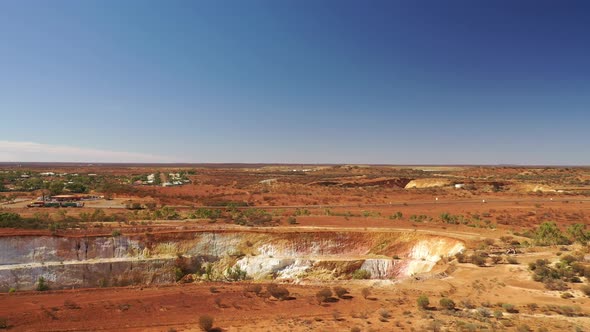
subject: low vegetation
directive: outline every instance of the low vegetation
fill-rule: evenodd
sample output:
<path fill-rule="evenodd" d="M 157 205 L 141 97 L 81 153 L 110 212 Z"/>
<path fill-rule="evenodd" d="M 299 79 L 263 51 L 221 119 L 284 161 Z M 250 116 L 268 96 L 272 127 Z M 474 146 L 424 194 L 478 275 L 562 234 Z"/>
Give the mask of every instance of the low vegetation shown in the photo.
<path fill-rule="evenodd" d="M 213 328 L 213 324 L 214 320 L 212 316 L 206 315 L 204 315 L 199 317 L 199 326 L 202 331 L 211 331 Z"/>
<path fill-rule="evenodd" d="M 0 329 L 7 329 L 9 327 L 8 322 L 9 321 L 5 318 L 3 317 L 0 317 Z"/>
<path fill-rule="evenodd" d="M 418 309 L 419 308 L 425 310 L 429 308 L 430 303 L 429 298 L 425 295 L 420 295 L 417 300 Z"/>
<path fill-rule="evenodd" d="M 362 269 L 360 269 L 353 272 L 352 277 L 354 279 L 369 279 L 371 278 L 371 274 L 369 271 Z"/>
<path fill-rule="evenodd" d="M 286 300 L 290 297 L 290 293 L 287 288 L 274 284 L 268 284 L 267 289 L 268 293 L 275 298 L 281 300 Z"/>
<path fill-rule="evenodd" d="M 332 291 L 331 289 L 326 287 L 319 290 L 316 294 L 316 298 L 318 302 L 319 303 L 328 302 L 329 300 L 332 296 Z"/>
<path fill-rule="evenodd" d="M 333 286 L 334 295 L 335 293 L 337 297 L 341 299 L 345 298 L 349 292 L 346 288 L 339 286 L 335 286 L 334 288 Z"/>
<path fill-rule="evenodd" d="M 48 286 L 44 277 L 39 277 L 38 281 L 37 282 L 36 290 L 39 291 L 45 291 L 49 290 L 49 286 Z"/>
<path fill-rule="evenodd" d="M 539 259 L 529 264 L 529 268 L 533 273 L 533 280 L 543 283 L 547 289 L 552 290 L 563 291 L 570 288 L 567 283 L 581 283 L 581 277 L 590 278 L 590 266 L 582 262 L 581 256 L 567 255 L 561 257 L 559 261 L 553 264 L 551 264 L 547 259 Z"/>
<path fill-rule="evenodd" d="M 454 301 L 448 298 L 444 297 L 439 300 L 439 303 L 442 308 L 448 310 L 454 310 L 456 305 Z"/>

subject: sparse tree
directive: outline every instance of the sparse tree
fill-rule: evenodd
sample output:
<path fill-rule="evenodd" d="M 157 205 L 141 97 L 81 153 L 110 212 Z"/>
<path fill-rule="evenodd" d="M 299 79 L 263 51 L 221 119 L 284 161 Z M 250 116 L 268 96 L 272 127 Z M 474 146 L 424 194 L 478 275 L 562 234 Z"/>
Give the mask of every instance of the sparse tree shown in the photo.
<path fill-rule="evenodd" d="M 64 183 L 60 181 L 53 181 L 52 183 L 51 181 L 47 188 L 52 196 L 62 194 L 64 189 Z"/>

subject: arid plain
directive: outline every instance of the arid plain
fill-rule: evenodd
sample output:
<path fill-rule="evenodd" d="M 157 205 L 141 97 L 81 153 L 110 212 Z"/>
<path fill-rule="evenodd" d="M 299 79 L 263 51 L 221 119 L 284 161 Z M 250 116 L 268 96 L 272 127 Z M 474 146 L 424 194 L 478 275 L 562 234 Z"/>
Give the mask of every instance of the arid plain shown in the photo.
<path fill-rule="evenodd" d="M 582 331 L 590 329 L 590 234 L 586 226 L 590 219 L 590 169 L 573 167 L 325 165 L 265 165 L 1 164 L 0 169 L 0 326 L 16 331 L 207 331 Z"/>

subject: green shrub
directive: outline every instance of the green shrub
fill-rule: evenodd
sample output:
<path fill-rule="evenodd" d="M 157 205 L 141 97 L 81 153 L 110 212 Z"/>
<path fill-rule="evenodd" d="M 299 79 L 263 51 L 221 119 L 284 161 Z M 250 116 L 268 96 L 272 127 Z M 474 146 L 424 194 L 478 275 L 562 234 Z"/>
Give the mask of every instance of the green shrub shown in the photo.
<path fill-rule="evenodd" d="M 399 211 L 394 214 L 390 216 L 389 215 L 389 219 L 394 220 L 399 220 L 403 218 L 403 216 L 402 212 Z"/>
<path fill-rule="evenodd" d="M 233 267 L 228 267 L 225 274 L 228 281 L 236 281 L 245 280 L 247 277 L 247 273 L 238 266 L 237 265 L 232 268 Z"/>
<path fill-rule="evenodd" d="M 36 288 L 37 291 L 45 291 L 49 290 L 49 286 L 47 285 L 45 280 L 43 277 L 39 277 L 38 282 Z"/>
<path fill-rule="evenodd" d="M 535 231 L 533 236 L 535 241 L 536 245 L 544 246 L 555 245 L 566 245 L 571 243 L 567 237 L 565 237 L 561 231 L 554 222 L 543 222 Z"/>
<path fill-rule="evenodd" d="M 420 309 L 427 309 L 429 305 L 430 304 L 429 299 L 426 295 L 420 295 L 417 300 L 417 304 Z"/>
<path fill-rule="evenodd" d="M 567 228 L 567 232 L 570 237 L 571 240 L 575 242 L 579 242 L 580 244 L 585 245 L 590 241 L 590 232 L 586 232 L 586 225 L 584 224 L 575 224 L 573 225 L 572 225 Z"/>
<path fill-rule="evenodd" d="M 362 269 L 360 269 L 353 272 L 352 277 L 354 279 L 369 279 L 371 278 L 371 274 L 369 271 Z"/>
<path fill-rule="evenodd" d="M 121 231 L 119 230 L 113 230 L 112 233 L 112 237 L 116 237 L 121 236 Z"/>
<path fill-rule="evenodd" d="M 448 298 L 444 297 L 439 300 L 439 303 L 442 308 L 449 310 L 454 310 L 456 305 L 455 305 L 454 301 Z"/>

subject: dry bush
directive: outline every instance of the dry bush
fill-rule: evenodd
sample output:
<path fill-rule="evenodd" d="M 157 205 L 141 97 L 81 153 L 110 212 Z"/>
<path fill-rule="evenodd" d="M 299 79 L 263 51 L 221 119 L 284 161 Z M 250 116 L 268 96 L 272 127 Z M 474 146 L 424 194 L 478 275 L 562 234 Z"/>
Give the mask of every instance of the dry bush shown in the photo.
<path fill-rule="evenodd" d="M 371 294 L 371 292 L 370 288 L 363 288 L 361 291 L 363 298 L 367 299 Z"/>
<path fill-rule="evenodd" d="M 221 297 L 216 297 L 214 300 L 215 303 L 218 308 L 220 308 L 224 305 L 222 305 L 222 301 Z"/>
<path fill-rule="evenodd" d="M 290 294 L 290 293 L 285 287 L 279 286 L 275 284 L 270 284 L 267 286 L 267 290 L 270 295 L 280 300 L 284 300 L 288 298 Z"/>
<path fill-rule="evenodd" d="M 445 309 L 448 310 L 453 310 L 455 309 L 455 305 L 454 301 L 448 298 L 441 298 L 439 302 L 440 306 Z"/>
<path fill-rule="evenodd" d="M 343 319 L 342 318 L 341 314 L 338 310 L 334 310 L 332 313 L 332 316 L 335 321 L 339 321 Z"/>
<path fill-rule="evenodd" d="M 316 294 L 316 299 L 317 299 L 319 304 L 326 302 L 332 297 L 332 292 L 329 287 L 328 289 L 327 287 L 319 290 Z"/>
<path fill-rule="evenodd" d="M 80 309 L 80 306 L 74 302 L 70 300 L 65 300 L 64 303 L 64 307 L 66 307 L 68 309 Z"/>
<path fill-rule="evenodd" d="M 212 317 L 208 315 L 204 315 L 199 317 L 199 327 L 204 331 L 211 331 L 213 327 L 213 317 Z"/>
<path fill-rule="evenodd" d="M 262 290 L 262 286 L 259 284 L 249 284 L 244 287 L 244 291 L 248 293 L 253 293 L 259 296 Z"/>
<path fill-rule="evenodd" d="M 486 259 L 480 255 L 476 254 L 472 254 L 469 258 L 472 264 L 482 267 L 486 265 Z"/>
<path fill-rule="evenodd" d="M 349 293 L 349 291 L 343 287 L 339 286 L 335 286 L 334 288 L 333 286 L 334 295 L 335 293 L 337 297 L 343 299 L 345 295 Z"/>
<path fill-rule="evenodd" d="M 508 303 L 504 303 L 503 305 L 502 303 L 502 307 L 506 312 L 511 313 L 517 313 L 518 311 L 515 307 L 514 305 Z"/>
<path fill-rule="evenodd" d="M 509 264 L 513 264 L 514 265 L 519 264 L 517 259 L 514 257 L 509 257 L 508 256 L 507 261 Z"/>
<path fill-rule="evenodd" d="M 381 309 L 379 312 L 380 317 L 386 320 L 390 318 L 392 316 L 390 311 L 386 309 Z"/>

